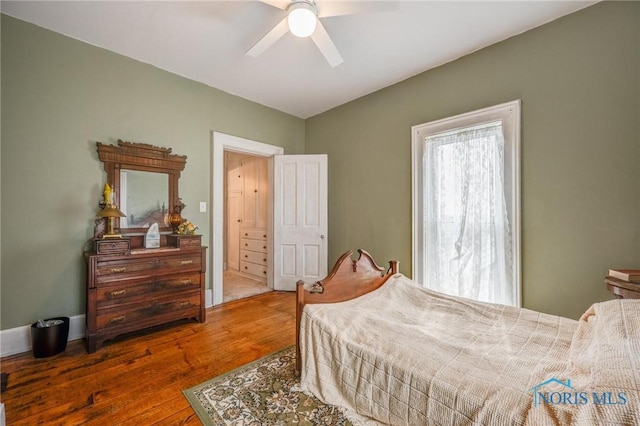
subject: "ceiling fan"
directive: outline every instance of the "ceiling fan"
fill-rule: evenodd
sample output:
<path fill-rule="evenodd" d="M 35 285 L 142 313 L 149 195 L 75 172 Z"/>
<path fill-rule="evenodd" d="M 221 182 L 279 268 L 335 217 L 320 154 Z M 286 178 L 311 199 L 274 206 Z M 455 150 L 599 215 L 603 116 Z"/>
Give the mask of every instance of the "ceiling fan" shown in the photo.
<path fill-rule="evenodd" d="M 300 0 L 258 0 L 262 2 L 286 11 L 286 16 L 262 38 L 249 49 L 246 54 L 253 57 L 258 57 L 272 45 L 288 32 L 300 37 L 310 37 L 332 67 L 342 64 L 343 59 L 320 20 L 327 17 L 349 15 L 369 11 L 382 11 L 397 8 L 397 1 L 384 2 L 328 1 Z"/>

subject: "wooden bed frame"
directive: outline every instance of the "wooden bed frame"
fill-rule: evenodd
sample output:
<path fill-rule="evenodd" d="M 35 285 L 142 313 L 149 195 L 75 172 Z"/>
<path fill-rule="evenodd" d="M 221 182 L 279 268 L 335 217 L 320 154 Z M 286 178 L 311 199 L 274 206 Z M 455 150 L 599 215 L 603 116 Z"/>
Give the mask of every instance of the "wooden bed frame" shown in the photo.
<path fill-rule="evenodd" d="M 328 276 L 312 285 L 308 291 L 304 287 L 305 283 L 302 279 L 297 282 L 296 289 L 296 375 L 301 372 L 300 330 L 301 315 L 306 304 L 333 303 L 350 300 L 375 290 L 383 285 L 391 275 L 396 274 L 399 270 L 399 263 L 396 259 L 389 261 L 389 266 L 387 270 L 377 265 L 370 254 L 364 250 L 358 249 L 359 256 L 357 260 L 352 260 L 352 251 L 345 252 L 336 262 Z"/>

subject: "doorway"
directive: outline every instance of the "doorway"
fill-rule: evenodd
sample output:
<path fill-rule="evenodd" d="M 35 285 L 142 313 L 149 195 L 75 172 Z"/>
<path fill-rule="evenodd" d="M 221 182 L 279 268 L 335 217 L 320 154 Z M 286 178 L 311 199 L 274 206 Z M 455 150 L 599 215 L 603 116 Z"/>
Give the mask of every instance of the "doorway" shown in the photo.
<path fill-rule="evenodd" d="M 267 260 L 272 258 L 271 245 L 267 244 L 267 236 L 270 225 L 268 221 L 268 202 L 271 186 L 268 180 L 267 165 L 268 161 L 266 157 L 251 155 L 228 150 L 224 152 L 225 176 L 225 225 L 223 289 L 223 303 L 272 291 L 274 288 L 267 286 Z"/>
<path fill-rule="evenodd" d="M 213 131 L 212 136 L 213 153 L 212 216 L 212 232 L 210 266 L 213 285 L 212 305 L 217 305 L 223 303 L 224 295 L 224 273 L 226 266 L 225 261 L 226 257 L 225 238 L 226 221 L 225 184 L 225 153 L 232 153 L 247 157 L 251 156 L 266 158 L 267 182 L 272 182 L 273 176 L 272 156 L 284 154 L 284 149 L 280 147 L 225 134 Z M 266 285 L 269 289 L 273 289 L 273 256 L 267 251 L 266 274 Z M 267 223 L 273 223 L 273 198 L 270 192 L 265 201 L 266 203 Z M 273 241 L 272 226 L 266 227 L 267 242 Z"/>

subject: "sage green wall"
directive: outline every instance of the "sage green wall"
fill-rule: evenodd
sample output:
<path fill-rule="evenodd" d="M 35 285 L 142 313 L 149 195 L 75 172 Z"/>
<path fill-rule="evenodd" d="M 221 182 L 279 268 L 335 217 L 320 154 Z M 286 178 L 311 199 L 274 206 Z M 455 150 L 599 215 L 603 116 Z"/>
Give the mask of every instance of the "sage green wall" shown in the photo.
<path fill-rule="evenodd" d="M 287 154 L 304 153 L 304 121 L 294 117 L 144 64 L 12 18 L 2 14 L 1 30 L 2 118 L 1 188 L 2 200 L 1 281 L 1 328 L 5 329 L 30 324 L 39 318 L 63 315 L 70 316 L 85 313 L 85 269 L 82 259 L 82 246 L 92 235 L 93 218 L 97 211 L 106 177 L 96 153 L 96 141 L 114 144 L 118 138 L 172 148 L 174 152 L 189 157 L 180 182 L 181 195 L 187 207 L 183 215 L 198 225 L 208 245 L 210 215 L 198 211 L 199 201 L 210 201 L 211 181 L 211 131 L 215 130 L 284 147 Z"/>
<path fill-rule="evenodd" d="M 640 267 L 640 119 L 640 2 L 604 2 L 479 51 L 312 118 L 306 121 L 306 153 L 327 153 L 329 157 L 329 257 L 334 260 L 346 249 L 366 248 L 379 260 L 399 258 L 402 273 L 411 274 L 411 202 L 410 127 L 419 124 L 516 99 L 522 99 L 522 241 L 523 299 L 525 307 L 576 318 L 592 303 L 611 298 L 602 281 L 609 267 Z"/>
<path fill-rule="evenodd" d="M 601 281 L 609 266 L 639 267 L 640 246 L 640 2 L 605 2 L 591 7 L 305 121 L 299 119 L 107 51 L 2 15 L 1 152 L 2 235 L 1 240 L 1 329 L 29 324 L 38 318 L 84 313 L 84 270 L 80 248 L 89 239 L 105 176 L 95 151 L 95 142 L 115 143 L 118 138 L 174 148 L 174 152 L 189 156 L 181 181 L 181 194 L 188 207 L 184 215 L 198 225 L 206 240 L 209 233 L 209 213 L 197 213 L 198 201 L 210 201 L 211 129 L 285 147 L 286 153 L 329 153 L 330 259 L 336 259 L 345 249 L 363 247 L 379 259 L 399 258 L 402 272 L 411 272 L 410 126 L 519 98 L 522 102 L 522 220 L 524 305 L 531 308 L 576 318 L 591 302 L 610 298 Z"/>

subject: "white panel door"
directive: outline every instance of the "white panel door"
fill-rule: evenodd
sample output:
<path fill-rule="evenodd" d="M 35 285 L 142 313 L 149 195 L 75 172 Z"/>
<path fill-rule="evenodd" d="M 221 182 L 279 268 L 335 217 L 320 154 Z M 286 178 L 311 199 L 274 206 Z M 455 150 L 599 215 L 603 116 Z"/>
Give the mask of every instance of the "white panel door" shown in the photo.
<path fill-rule="evenodd" d="M 227 266 L 229 269 L 240 270 L 240 231 L 242 212 L 242 196 L 239 192 L 229 193 L 227 199 L 227 220 L 228 224 L 227 229 Z"/>
<path fill-rule="evenodd" d="M 244 200 L 243 211 L 243 227 L 250 228 L 256 228 L 257 206 L 257 201 L 258 197 L 257 188 L 257 169 L 256 165 L 257 161 L 254 157 L 242 160 L 241 167 L 243 179 L 243 196 Z"/>
<path fill-rule="evenodd" d="M 301 279 L 312 283 L 327 276 L 327 252 L 328 248 L 327 233 L 328 229 L 327 174 L 327 155 L 275 155 L 274 160 L 274 201 L 273 252 L 274 290 L 295 291 L 296 282 Z"/>
<path fill-rule="evenodd" d="M 226 187 L 226 205 L 227 209 L 226 214 L 226 233 L 227 249 L 226 254 L 227 268 L 237 270 L 240 268 L 240 228 L 243 211 L 242 196 L 242 181 L 240 155 L 228 153 L 225 156 L 225 166 L 227 170 Z"/>

